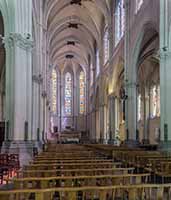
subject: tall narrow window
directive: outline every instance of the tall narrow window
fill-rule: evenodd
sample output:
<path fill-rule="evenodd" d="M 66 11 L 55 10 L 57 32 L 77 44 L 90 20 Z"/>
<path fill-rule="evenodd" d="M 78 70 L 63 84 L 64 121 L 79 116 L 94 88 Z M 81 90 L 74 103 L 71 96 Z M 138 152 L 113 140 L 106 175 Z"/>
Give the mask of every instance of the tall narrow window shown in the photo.
<path fill-rule="evenodd" d="M 84 114 L 85 112 L 85 75 L 83 71 L 80 72 L 79 81 L 79 88 L 80 102 L 80 108 L 79 111 L 80 109 L 80 114 Z"/>
<path fill-rule="evenodd" d="M 150 95 L 151 109 L 151 118 L 152 118 L 156 117 L 157 113 L 157 92 L 156 87 L 154 84 L 151 88 Z"/>
<path fill-rule="evenodd" d="M 104 35 L 104 63 L 105 65 L 108 60 L 109 58 L 109 33 L 107 28 Z"/>
<path fill-rule="evenodd" d="M 90 84 L 92 87 L 94 80 L 94 74 L 93 65 L 91 63 L 90 70 Z"/>
<path fill-rule="evenodd" d="M 116 0 L 115 18 L 115 44 L 116 46 L 122 37 L 123 37 L 125 28 L 125 15 L 124 4 L 124 0 Z"/>
<path fill-rule="evenodd" d="M 52 110 L 53 114 L 56 114 L 57 108 L 57 76 L 56 71 L 54 68 L 52 71 Z"/>
<path fill-rule="evenodd" d="M 65 76 L 65 114 L 67 115 L 71 115 L 72 111 L 72 77 L 70 73 L 68 71 Z"/>
<path fill-rule="evenodd" d="M 99 50 L 97 48 L 96 55 L 96 76 L 98 76 L 100 72 L 100 65 L 99 54 Z"/>
<path fill-rule="evenodd" d="M 143 3 L 143 0 L 136 0 L 136 8 L 135 13 L 137 13 L 140 9 Z"/>
<path fill-rule="evenodd" d="M 157 117 L 160 117 L 160 85 L 158 85 L 156 89 L 157 89 Z"/>
<path fill-rule="evenodd" d="M 137 104 L 137 118 L 139 122 L 141 119 L 141 94 L 138 95 Z"/>

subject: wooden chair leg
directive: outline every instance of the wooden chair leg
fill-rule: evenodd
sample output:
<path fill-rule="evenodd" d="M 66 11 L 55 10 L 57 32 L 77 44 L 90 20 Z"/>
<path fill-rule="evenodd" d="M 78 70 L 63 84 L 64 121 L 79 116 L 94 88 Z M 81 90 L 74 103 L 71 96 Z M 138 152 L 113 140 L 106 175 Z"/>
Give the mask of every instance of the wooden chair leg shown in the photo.
<path fill-rule="evenodd" d="M 41 193 L 36 193 L 35 196 L 35 200 L 44 200 L 44 193 L 40 192 Z"/>
<path fill-rule="evenodd" d="M 129 188 L 128 192 L 128 196 L 129 198 L 127 199 L 132 200 L 136 200 L 137 195 L 136 194 L 136 189 L 132 188 L 131 189 Z"/>
<path fill-rule="evenodd" d="M 157 200 L 163 200 L 164 194 L 164 188 L 160 187 L 158 188 L 157 189 Z"/>
<path fill-rule="evenodd" d="M 68 195 L 68 199 L 71 200 L 76 200 L 77 198 L 77 193 L 75 192 L 69 192 Z"/>
<path fill-rule="evenodd" d="M 99 200 L 106 200 L 106 191 L 102 191 L 104 190 L 100 191 L 100 196 Z"/>
<path fill-rule="evenodd" d="M 116 189 L 112 190 L 112 200 L 115 200 L 115 196 L 116 190 L 114 190 Z"/>
<path fill-rule="evenodd" d="M 7 195 L 2 195 L 4 194 L 0 195 L 0 200 L 9 200 L 9 196 Z"/>

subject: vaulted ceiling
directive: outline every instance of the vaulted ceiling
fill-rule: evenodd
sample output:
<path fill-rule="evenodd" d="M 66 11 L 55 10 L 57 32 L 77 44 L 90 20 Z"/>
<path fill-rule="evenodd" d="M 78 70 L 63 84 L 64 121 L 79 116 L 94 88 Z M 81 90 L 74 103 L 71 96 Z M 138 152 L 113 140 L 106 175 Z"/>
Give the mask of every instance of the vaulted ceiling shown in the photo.
<path fill-rule="evenodd" d="M 104 25 L 106 26 L 109 22 L 110 18 L 109 5 L 109 0 L 46 0 L 44 7 L 45 18 L 48 34 L 48 45 L 50 56 L 51 62 L 55 65 L 62 66 L 66 66 L 68 62 L 76 63 L 82 66 L 89 66 L 93 59 L 95 55 L 95 46 L 100 47 L 101 35 Z"/>

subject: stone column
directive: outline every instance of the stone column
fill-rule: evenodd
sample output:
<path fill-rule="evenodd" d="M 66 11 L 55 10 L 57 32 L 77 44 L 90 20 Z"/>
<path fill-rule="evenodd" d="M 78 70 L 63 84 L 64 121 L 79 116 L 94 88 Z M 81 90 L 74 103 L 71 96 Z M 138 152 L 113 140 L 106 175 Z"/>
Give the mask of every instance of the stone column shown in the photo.
<path fill-rule="evenodd" d="M 136 145 L 137 141 L 136 140 L 137 122 L 137 87 L 135 82 L 131 82 L 126 85 L 128 98 L 126 100 L 126 113 L 127 131 L 128 144 L 132 145 Z"/>
<path fill-rule="evenodd" d="M 160 126 L 161 132 L 160 136 L 161 142 L 161 146 L 166 149 L 170 151 L 171 149 L 171 91 L 171 87 L 170 83 L 171 77 L 171 47 L 170 43 L 171 39 L 171 35 L 169 34 L 170 30 L 169 23 L 169 18 L 168 14 L 169 12 L 168 8 L 169 8 L 170 1 L 166 0 L 160 0 L 160 87 L 161 115 L 161 121 Z"/>
<path fill-rule="evenodd" d="M 93 67 L 92 71 L 93 69 L 93 89 L 94 93 L 93 97 L 92 114 L 91 112 L 92 120 L 92 137 L 95 141 L 96 137 L 96 110 L 95 106 L 96 96 L 95 97 L 96 91 L 95 84 L 96 74 L 95 67 Z"/>
<path fill-rule="evenodd" d="M 125 9 L 126 17 L 125 30 L 124 47 L 125 45 L 124 58 L 125 61 L 124 66 L 124 74 L 125 94 L 125 127 L 126 127 L 125 131 L 127 140 L 126 143 L 131 146 L 133 146 L 137 144 L 136 138 L 137 126 L 137 116 L 136 112 L 137 104 L 137 88 L 136 79 L 137 73 L 136 75 L 136 71 L 134 68 L 132 72 L 132 68 L 136 66 L 132 66 L 133 64 L 132 57 L 130 49 L 130 14 L 131 16 L 130 8 L 130 0 L 126 0 L 125 3 Z"/>
<path fill-rule="evenodd" d="M 101 104 L 99 110 L 100 108 L 100 140 L 103 144 L 104 140 L 104 113 L 105 115 L 104 110 L 104 104 Z"/>
<path fill-rule="evenodd" d="M 148 97 L 149 93 L 148 95 L 149 91 L 148 92 L 147 88 L 144 88 L 144 94 L 143 98 L 145 99 L 143 99 L 144 105 L 144 134 L 143 139 L 144 143 L 149 143 L 149 131 L 148 127 L 149 121 L 148 122 L 149 118 L 149 95 Z"/>
<path fill-rule="evenodd" d="M 171 92 L 170 94 L 171 88 L 170 84 L 171 76 L 171 67 L 170 69 L 171 63 L 171 51 L 167 51 L 165 52 L 161 50 L 161 56 L 160 54 L 161 59 L 160 66 L 160 88 L 161 92 L 160 90 L 161 97 L 160 95 L 161 107 L 161 141 L 162 147 L 171 150 Z"/>
<path fill-rule="evenodd" d="M 32 100 L 31 102 L 32 92 L 32 73 L 31 58 L 31 54 L 32 42 L 22 37 L 22 35 L 17 33 L 11 33 L 9 37 L 5 42 L 6 47 L 9 51 L 9 47 L 12 52 L 10 52 L 14 55 L 11 59 L 11 64 L 13 68 L 14 72 L 12 77 L 12 80 L 8 82 L 7 78 L 6 89 L 7 93 L 10 92 L 12 96 L 13 102 L 8 100 L 9 96 L 7 95 L 7 99 L 6 103 L 7 109 L 7 116 L 9 113 L 9 108 L 13 107 L 13 112 L 9 114 L 14 116 L 13 117 L 13 118 L 10 117 L 6 119 L 9 119 L 9 135 L 11 140 L 25 140 L 30 139 L 31 133 L 31 108 Z M 10 41 L 10 45 L 11 46 L 7 47 L 8 46 Z"/>
<path fill-rule="evenodd" d="M 100 142 L 102 142 L 103 144 L 104 140 L 104 131 L 105 133 L 104 124 L 104 115 L 105 115 L 104 111 L 104 78 L 102 74 L 101 73 L 100 80 L 100 91 L 103 91 L 103 92 L 99 92 L 99 102 L 100 106 L 99 104 L 100 119 Z"/>
<path fill-rule="evenodd" d="M 23 1 L 14 1 L 10 2 L 14 15 L 13 24 L 14 22 L 13 31 L 9 35 L 4 38 L 4 40 L 6 51 L 6 95 L 6 117 L 5 115 L 7 125 L 6 130 L 6 140 L 3 145 L 2 151 L 17 153 L 20 155 L 20 159 L 21 165 L 25 162 L 29 160 L 32 153 L 33 144 L 34 143 L 30 142 L 32 134 L 31 132 L 32 122 L 32 49 L 33 45 L 32 38 L 32 1 L 28 0 Z"/>
<path fill-rule="evenodd" d="M 109 131 L 110 141 L 108 142 L 113 143 L 113 141 L 115 138 L 115 98 L 112 94 L 110 97 L 109 95 Z"/>
<path fill-rule="evenodd" d="M 40 140 L 39 129 L 40 131 L 39 122 L 39 89 L 41 81 L 38 75 L 33 75 L 33 117 L 32 122 L 33 120 L 32 135 L 32 140 L 34 141 L 38 141 Z"/>

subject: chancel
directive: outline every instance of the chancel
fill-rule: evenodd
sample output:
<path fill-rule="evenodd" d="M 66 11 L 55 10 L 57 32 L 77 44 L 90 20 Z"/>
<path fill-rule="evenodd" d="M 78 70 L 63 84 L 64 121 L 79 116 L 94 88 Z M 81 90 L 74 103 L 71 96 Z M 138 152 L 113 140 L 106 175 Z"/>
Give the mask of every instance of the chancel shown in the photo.
<path fill-rule="evenodd" d="M 171 22 L 171 0 L 0 0 L 0 200 L 141 200 L 171 200 Z"/>

